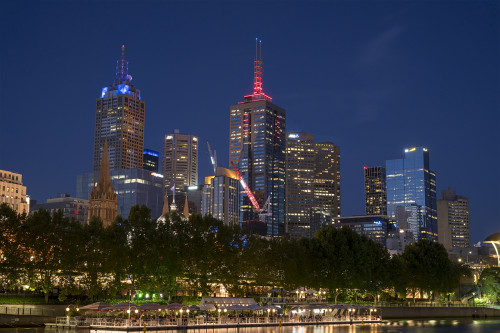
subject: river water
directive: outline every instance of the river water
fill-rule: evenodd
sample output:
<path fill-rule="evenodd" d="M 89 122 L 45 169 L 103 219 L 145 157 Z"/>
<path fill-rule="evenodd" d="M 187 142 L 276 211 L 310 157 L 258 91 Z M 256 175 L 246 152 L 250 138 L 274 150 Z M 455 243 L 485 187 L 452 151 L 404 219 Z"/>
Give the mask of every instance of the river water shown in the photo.
<path fill-rule="evenodd" d="M 200 329 L 184 331 L 181 333 L 446 333 L 450 332 L 455 333 L 500 333 L 500 320 L 447 319 L 436 319 L 434 320 L 388 320 L 381 324 L 347 325 L 328 325 L 306 326 L 285 326 L 281 328 L 275 327 L 264 327 L 242 328 L 238 329 L 234 328 L 214 329 Z M 10 332 L 27 333 L 106 333 L 106 331 L 97 331 L 85 329 L 74 330 L 70 329 L 27 328 L 26 328 L 1 328 L 0 333 Z M 162 333 L 172 333 L 175 331 L 157 331 L 153 329 L 147 332 Z"/>

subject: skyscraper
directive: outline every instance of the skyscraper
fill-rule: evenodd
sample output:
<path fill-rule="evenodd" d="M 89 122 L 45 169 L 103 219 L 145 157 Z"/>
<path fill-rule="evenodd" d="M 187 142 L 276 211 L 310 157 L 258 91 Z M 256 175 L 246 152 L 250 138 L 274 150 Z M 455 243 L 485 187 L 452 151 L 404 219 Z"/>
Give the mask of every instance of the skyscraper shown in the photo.
<path fill-rule="evenodd" d="M 286 215 L 287 233 L 293 238 L 312 237 L 319 228 L 336 217 L 340 217 L 340 148 L 329 142 L 315 143 L 314 135 L 300 132 L 287 133 L 286 158 Z"/>
<path fill-rule="evenodd" d="M 315 163 L 316 158 L 315 149 L 314 135 L 305 133 L 287 133 L 286 150 L 286 233 L 295 238 L 306 237 L 310 237 L 311 217 L 312 210 L 315 206 L 314 193 Z"/>
<path fill-rule="evenodd" d="M 469 209 L 469 200 L 465 197 L 457 195 L 455 191 L 448 188 L 447 190 L 443 190 L 441 200 L 437 200 L 438 239 L 447 249 L 456 248 L 465 248 L 470 247 L 470 232 Z"/>
<path fill-rule="evenodd" d="M 386 171 L 384 167 L 378 166 L 376 167 L 364 167 L 365 189 L 365 215 L 387 215 L 387 196 L 386 175 Z"/>
<path fill-rule="evenodd" d="M 144 149 L 143 156 L 143 169 L 157 173 L 158 173 L 159 167 L 159 152 L 148 149 Z"/>
<path fill-rule="evenodd" d="M 272 98 L 263 92 L 262 84 L 263 64 L 261 56 L 256 53 L 254 64 L 254 75 L 253 94 L 244 96 L 243 101 L 230 107 L 229 146 L 229 161 L 236 165 L 260 206 L 264 204 L 269 196 L 270 202 L 269 216 L 264 217 L 267 228 L 267 235 L 272 236 L 277 236 L 284 233 L 285 221 L 285 149 L 286 113 L 284 109 L 272 103 Z M 243 187 L 240 191 L 240 222 L 258 219 L 258 215 L 250 201 Z"/>
<path fill-rule="evenodd" d="M 172 188 L 175 184 L 176 195 L 185 194 L 185 186 L 191 186 L 198 185 L 198 137 L 186 134 L 180 134 L 178 130 L 174 130 L 174 133 L 165 135 L 164 139 L 162 167 L 162 171 L 164 178 L 164 186 L 170 198 L 173 193 Z M 179 198 L 176 198 L 176 202 L 179 203 Z"/>
<path fill-rule="evenodd" d="M 429 167 L 429 152 L 427 148 L 421 147 L 414 147 L 409 149 L 405 149 L 404 159 L 392 160 L 386 160 L 387 203 L 387 207 L 388 215 L 396 218 L 399 229 L 406 229 L 405 223 L 407 228 L 413 232 L 413 237 L 415 241 L 421 238 L 437 241 L 438 232 L 437 223 L 436 200 L 436 175 Z M 405 214 L 402 209 L 398 209 L 398 207 L 404 207 Z"/>
<path fill-rule="evenodd" d="M 117 62 L 115 79 L 113 85 L 102 88 L 101 97 L 96 100 L 96 109 L 94 139 L 93 164 L 93 171 L 97 172 L 101 164 L 100 160 L 105 140 L 107 140 L 109 148 L 109 164 L 110 170 L 137 168 L 143 168 L 144 130 L 145 108 L 145 103 L 140 96 L 140 91 L 133 86 L 132 82 L 132 76 L 128 74 L 128 62 L 125 58 L 124 53 L 125 47 L 122 45 L 122 53 L 121 57 Z"/>
<path fill-rule="evenodd" d="M 330 142 L 320 142 L 315 144 L 315 164 L 314 187 L 314 199 L 315 205 L 311 222 L 311 236 L 324 225 L 331 222 L 332 218 L 341 217 L 340 171 L 340 147 Z"/>

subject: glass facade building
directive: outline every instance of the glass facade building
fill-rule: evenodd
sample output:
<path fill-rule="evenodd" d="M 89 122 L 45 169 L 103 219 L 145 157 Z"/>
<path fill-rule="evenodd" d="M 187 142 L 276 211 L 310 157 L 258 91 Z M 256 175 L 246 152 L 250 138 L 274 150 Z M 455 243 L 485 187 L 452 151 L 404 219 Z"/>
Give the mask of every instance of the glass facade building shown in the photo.
<path fill-rule="evenodd" d="M 386 216 L 380 215 L 367 215 L 365 216 L 357 216 L 336 218 L 334 226 L 337 228 L 347 227 L 352 229 L 360 235 L 365 236 L 374 241 L 387 246 L 387 240 L 394 237 L 398 233 L 395 220 Z"/>
<path fill-rule="evenodd" d="M 215 176 L 205 177 L 205 185 L 203 191 L 202 212 L 203 216 L 207 214 L 223 222 L 227 225 L 239 225 L 240 218 L 239 211 L 239 203 L 240 183 L 235 171 L 220 167 L 217 167 Z"/>
<path fill-rule="evenodd" d="M 437 241 L 438 232 L 437 225 L 436 184 L 436 175 L 429 167 L 429 152 L 427 148 L 421 147 L 414 147 L 409 149 L 405 149 L 405 154 L 403 159 L 393 160 L 386 161 L 387 203 L 387 209 L 388 215 L 397 219 L 399 228 L 412 230 L 415 241 L 421 238 Z M 406 207 L 403 209 L 397 207 Z"/>
<path fill-rule="evenodd" d="M 262 85 L 263 67 L 263 61 L 256 51 L 256 58 L 254 62 L 254 71 L 253 94 L 244 96 L 243 101 L 230 107 L 229 142 L 229 162 L 235 164 L 254 195 L 261 209 L 268 197 L 270 201 L 268 215 L 260 217 L 266 223 L 268 236 L 279 236 L 285 234 L 285 184 L 286 114 L 284 109 L 272 103 L 272 98 L 264 93 Z M 255 210 L 242 185 L 239 197 L 240 222 L 259 220 L 258 212 Z"/>
<path fill-rule="evenodd" d="M 163 194 L 163 178 L 155 173 L 144 169 L 125 169 L 121 170 L 111 170 L 111 179 L 114 183 L 114 187 L 117 198 L 118 207 L 117 214 L 127 219 L 131 207 L 135 205 L 146 205 L 151 211 L 151 215 L 153 218 L 161 216 L 163 203 L 164 199 Z M 88 173 L 77 176 L 77 184 L 76 197 L 88 200 L 94 184 L 95 179 L 97 179 L 97 173 Z"/>

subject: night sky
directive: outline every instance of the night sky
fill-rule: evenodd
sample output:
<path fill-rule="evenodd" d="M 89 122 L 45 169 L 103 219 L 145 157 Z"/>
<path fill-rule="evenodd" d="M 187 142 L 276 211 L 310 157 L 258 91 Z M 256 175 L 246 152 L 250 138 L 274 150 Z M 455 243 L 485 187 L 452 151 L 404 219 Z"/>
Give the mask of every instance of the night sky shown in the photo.
<path fill-rule="evenodd" d="M 436 172 L 438 196 L 449 186 L 459 194 L 469 197 L 472 241 L 477 243 L 493 232 L 499 232 L 500 178 L 498 170 L 500 163 L 500 2 L 496 1 L 276 1 L 272 2 L 218 1 L 187 2 L 147 1 L 46 1 L 30 2 L 13 0 L 0 2 L 0 168 L 20 173 L 32 199 L 42 202 L 59 192 L 76 193 L 76 175 L 91 171 L 95 105 L 102 88 L 112 83 L 121 45 L 125 44 L 130 73 L 146 104 L 145 148 L 161 151 L 163 136 L 175 129 L 200 137 L 199 182 L 212 173 L 205 139 L 217 150 L 220 166 L 228 166 L 229 106 L 242 100 L 243 95 L 251 93 L 255 37 L 262 38 L 264 67 L 264 92 L 273 97 L 273 102 L 287 110 L 287 131 L 304 131 L 316 135 L 317 141 L 330 141 L 341 147 L 341 196 L 343 217 L 364 212 L 363 166 L 385 165 L 385 160 L 403 158 L 404 148 L 420 145 L 430 148 L 430 168 Z"/>

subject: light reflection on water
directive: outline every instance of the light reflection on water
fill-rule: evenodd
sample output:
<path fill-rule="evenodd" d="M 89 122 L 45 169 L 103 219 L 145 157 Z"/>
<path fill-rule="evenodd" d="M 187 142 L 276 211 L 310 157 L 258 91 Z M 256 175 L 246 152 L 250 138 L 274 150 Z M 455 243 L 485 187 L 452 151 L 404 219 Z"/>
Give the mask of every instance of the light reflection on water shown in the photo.
<path fill-rule="evenodd" d="M 459 333 L 500 333 L 500 320 L 447 319 L 434 319 L 430 320 L 392 320 L 379 324 L 351 325 L 329 325 L 307 326 L 293 326 L 273 327 L 224 328 L 222 329 L 192 329 L 179 331 L 179 333 L 428 333 L 446 333 L 450 332 Z M 92 330 L 91 332 L 87 329 L 57 329 L 38 327 L 40 328 L 0 328 L 0 333 L 12 332 L 27 333 L 106 333 L 111 331 Z M 177 331 L 169 330 L 156 330 L 152 329 L 147 332 L 162 333 L 174 333 Z M 119 333 L 119 331 L 113 331 L 113 333 Z"/>

